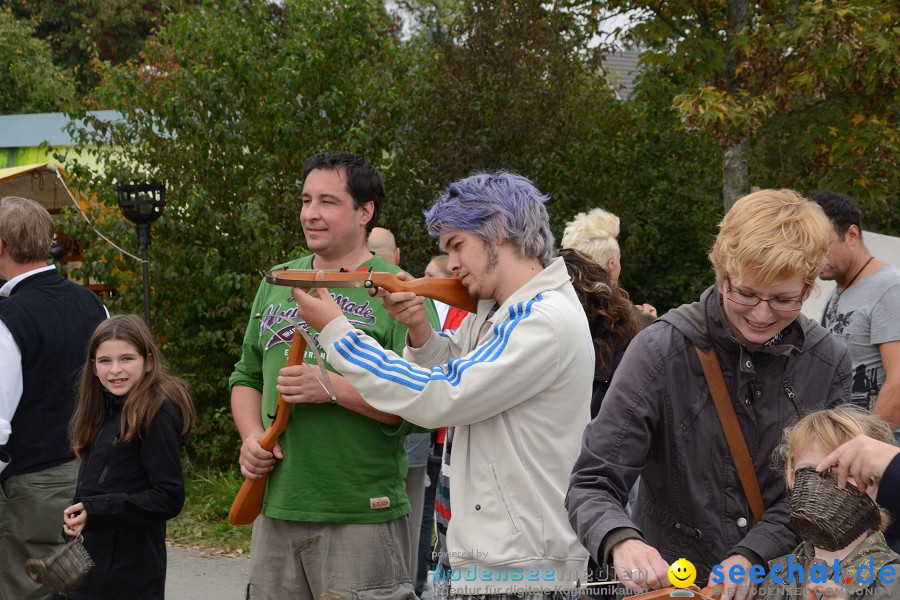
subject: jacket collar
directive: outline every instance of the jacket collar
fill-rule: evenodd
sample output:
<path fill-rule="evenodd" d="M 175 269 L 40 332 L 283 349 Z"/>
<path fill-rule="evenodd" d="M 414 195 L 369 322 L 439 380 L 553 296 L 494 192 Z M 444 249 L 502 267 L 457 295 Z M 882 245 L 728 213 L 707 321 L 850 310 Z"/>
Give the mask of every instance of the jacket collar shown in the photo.
<path fill-rule="evenodd" d="M 27 279 L 40 274 L 51 271 L 56 272 L 56 265 L 48 265 L 48 266 L 32 270 L 14 277 L 5 283 L 0 288 L 0 296 L 11 296 L 17 285 L 22 284 Z"/>
<path fill-rule="evenodd" d="M 726 319 L 722 305 L 723 298 L 717 287 L 713 285 L 705 291 L 697 302 L 685 304 L 663 315 L 661 319 L 669 323 L 681 332 L 693 343 L 706 350 L 714 344 L 725 346 L 725 350 L 751 354 L 756 352 L 774 355 L 791 355 L 813 346 L 824 338 L 829 333 L 802 313 L 783 330 L 783 338 L 771 347 L 750 350 L 735 337 Z"/>
<path fill-rule="evenodd" d="M 558 289 L 571 282 L 563 257 L 554 257 L 547 266 L 526 283 L 510 295 L 505 301 L 488 320 L 494 322 L 505 319 L 509 313 L 509 309 L 519 303 L 531 300 L 542 293 Z M 479 300 L 477 312 L 479 315 L 488 313 L 496 303 L 492 298 Z"/>
<path fill-rule="evenodd" d="M 126 396 L 122 396 L 116 395 L 104 388 L 102 388 L 101 393 L 105 402 L 106 410 L 108 415 L 115 415 L 121 412 L 126 400 Z"/>

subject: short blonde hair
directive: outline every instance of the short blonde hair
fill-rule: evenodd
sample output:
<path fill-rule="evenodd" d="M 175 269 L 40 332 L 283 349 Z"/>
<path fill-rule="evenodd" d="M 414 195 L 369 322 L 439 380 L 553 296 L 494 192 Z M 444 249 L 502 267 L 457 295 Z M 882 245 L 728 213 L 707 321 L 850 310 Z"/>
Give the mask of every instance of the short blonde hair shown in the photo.
<path fill-rule="evenodd" d="M 784 430 L 782 442 L 773 453 L 773 463 L 776 468 L 783 467 L 788 489 L 793 488 L 793 477 L 797 455 L 817 444 L 825 452 L 830 453 L 844 443 L 860 435 L 864 435 L 885 443 L 893 444 L 894 436 L 891 427 L 882 419 L 866 410 L 851 404 L 844 404 L 831 409 L 826 409 L 807 414 L 792 426 Z M 890 522 L 890 515 L 881 508 L 881 523 L 873 529 L 877 531 L 884 530 Z"/>
<path fill-rule="evenodd" d="M 822 208 L 793 190 L 781 189 L 764 189 L 748 195 L 737 201 L 720 223 L 718 236 L 708 256 L 715 270 L 717 283 L 721 284 L 728 275 L 741 280 L 751 275 L 756 284 L 765 286 L 798 275 L 811 289 L 815 287 L 815 280 L 825 265 L 830 237 L 831 225 Z"/>
<path fill-rule="evenodd" d="M 36 201 L 19 197 L 10 196 L 0 199 L 0 238 L 5 244 L 12 260 L 19 265 L 48 259 L 55 229 L 52 218 L 47 210 Z"/>
<path fill-rule="evenodd" d="M 605 268 L 608 261 L 620 257 L 620 249 L 617 240 L 620 230 L 620 219 L 613 214 L 600 208 L 596 208 L 586 213 L 579 213 L 566 225 L 562 239 L 562 248 L 578 250 Z"/>

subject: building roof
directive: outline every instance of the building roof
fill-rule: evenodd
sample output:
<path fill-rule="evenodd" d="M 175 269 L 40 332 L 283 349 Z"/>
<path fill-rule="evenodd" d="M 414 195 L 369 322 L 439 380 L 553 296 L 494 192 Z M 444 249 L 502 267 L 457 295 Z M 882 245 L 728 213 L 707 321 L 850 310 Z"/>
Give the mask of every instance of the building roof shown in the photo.
<path fill-rule="evenodd" d="M 70 146 L 75 143 L 65 129 L 71 119 L 64 113 L 37 113 L 33 114 L 9 115 L 0 115 L 0 148 L 21 148 L 36 147 L 46 142 L 51 146 Z M 106 121 L 111 121 L 120 118 L 120 112 L 109 110 L 102 111 L 91 111 L 90 114 Z"/>
<path fill-rule="evenodd" d="M 615 50 L 605 54 L 602 60 L 602 67 L 607 76 L 608 81 L 613 88 L 618 99 L 622 100 L 627 99 L 634 88 L 636 77 L 641 73 L 638 63 L 641 51 L 637 50 Z"/>

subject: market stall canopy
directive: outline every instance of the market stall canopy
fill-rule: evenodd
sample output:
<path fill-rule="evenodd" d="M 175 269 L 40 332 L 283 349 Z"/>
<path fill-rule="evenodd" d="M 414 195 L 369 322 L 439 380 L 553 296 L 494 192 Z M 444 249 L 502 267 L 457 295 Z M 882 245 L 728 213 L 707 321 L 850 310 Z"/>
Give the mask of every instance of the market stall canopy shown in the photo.
<path fill-rule="evenodd" d="M 64 170 L 55 163 L 38 163 L 0 169 L 0 197 L 11 196 L 17 196 L 32 199 L 43 205 L 52 214 L 58 213 L 63 206 L 72 206 L 72 197 L 69 189 L 65 182 L 67 176 Z M 73 196 L 77 197 L 77 192 L 72 192 Z"/>
<path fill-rule="evenodd" d="M 62 208 L 66 206 L 82 210 L 90 200 L 67 185 L 65 172 L 59 164 L 46 162 L 0 169 L 0 197 L 15 196 L 31 199 L 40 203 L 53 215 L 60 213 Z M 57 230 L 56 240 L 65 250 L 65 255 L 57 261 L 63 263 L 77 262 L 81 260 L 85 242 L 70 237 Z"/>

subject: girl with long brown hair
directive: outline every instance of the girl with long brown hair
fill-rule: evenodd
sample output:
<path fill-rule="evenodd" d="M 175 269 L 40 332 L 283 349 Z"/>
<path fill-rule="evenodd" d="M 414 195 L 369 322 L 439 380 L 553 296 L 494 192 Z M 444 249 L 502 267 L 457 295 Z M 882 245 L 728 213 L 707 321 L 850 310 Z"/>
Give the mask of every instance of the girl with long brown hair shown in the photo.
<path fill-rule="evenodd" d="M 72 599 L 138 597 L 163 599 L 166 573 L 165 522 L 179 513 L 184 501 L 184 483 L 179 452 L 196 417 L 187 384 L 169 373 L 144 321 L 133 315 L 119 315 L 102 322 L 92 335 L 81 379 L 79 402 L 70 425 L 70 437 L 75 454 L 82 459 L 74 503 L 64 511 L 64 532 L 70 536 L 83 535 L 84 544 L 95 564 L 81 585 L 68 595 Z"/>

